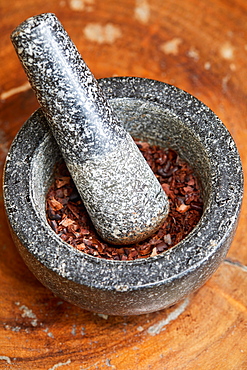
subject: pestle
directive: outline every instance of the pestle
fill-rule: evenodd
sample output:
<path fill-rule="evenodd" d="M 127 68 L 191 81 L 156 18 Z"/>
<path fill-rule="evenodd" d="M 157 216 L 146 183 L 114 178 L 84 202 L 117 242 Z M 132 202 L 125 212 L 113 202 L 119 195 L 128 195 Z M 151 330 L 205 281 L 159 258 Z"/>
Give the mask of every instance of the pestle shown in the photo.
<path fill-rule="evenodd" d="M 98 83 L 81 57 L 78 51 L 61 24 L 55 15 L 50 13 L 45 13 L 28 19 L 18 26 L 11 35 L 11 39 L 49 125 L 54 136 L 84 204 L 99 235 L 107 242 L 118 245 L 125 244 L 131 244 L 145 239 L 159 227 L 168 214 L 168 199 L 160 184 L 131 137 L 120 123 L 103 95 Z"/>

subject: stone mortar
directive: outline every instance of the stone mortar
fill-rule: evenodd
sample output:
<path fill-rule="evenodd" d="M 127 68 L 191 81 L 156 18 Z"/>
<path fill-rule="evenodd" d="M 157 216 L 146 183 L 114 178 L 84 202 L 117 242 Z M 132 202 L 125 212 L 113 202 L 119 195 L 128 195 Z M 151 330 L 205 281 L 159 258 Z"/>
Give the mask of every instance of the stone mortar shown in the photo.
<path fill-rule="evenodd" d="M 6 160 L 4 175 L 4 198 L 7 215 L 14 240 L 23 259 L 35 276 L 58 296 L 85 309 L 111 315 L 131 315 L 152 312 L 171 306 L 204 284 L 215 271 L 227 253 L 235 232 L 240 211 L 243 193 L 243 172 L 237 148 L 231 136 L 223 124 L 209 108 L 188 93 L 161 82 L 146 79 L 126 77 L 99 80 L 100 85 L 111 106 L 126 129 L 132 136 L 166 148 L 171 147 L 193 167 L 200 181 L 204 202 L 204 210 L 201 220 L 191 233 L 181 242 L 169 250 L 156 256 L 132 261 L 112 261 L 90 256 L 74 248 L 61 240 L 47 224 L 45 212 L 45 199 L 48 188 L 52 181 L 55 163 L 61 159 L 61 154 L 50 132 L 45 118 L 40 110 L 36 111 L 23 126 L 13 142 Z"/>

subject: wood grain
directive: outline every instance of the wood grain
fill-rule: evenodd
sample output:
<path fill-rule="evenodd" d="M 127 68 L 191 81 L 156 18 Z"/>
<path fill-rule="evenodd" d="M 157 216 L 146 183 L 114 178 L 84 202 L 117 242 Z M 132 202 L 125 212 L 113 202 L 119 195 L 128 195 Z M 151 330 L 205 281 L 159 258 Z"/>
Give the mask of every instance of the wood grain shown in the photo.
<path fill-rule="evenodd" d="M 247 369 L 247 205 L 245 196 L 237 232 L 227 258 L 210 280 L 197 292 L 182 302 L 166 310 L 147 315 L 132 317 L 104 317 L 82 310 L 58 299 L 38 282 L 24 264 L 18 253 L 9 233 L 1 193 L 0 214 L 0 369 L 115 369 L 119 370 L 178 369 L 185 370 L 199 369 L 242 370 Z M 0 126 L 0 159 L 1 173 L 7 151 L 16 133 L 23 123 L 38 106 L 10 42 L 10 33 L 21 22 L 30 16 L 44 12 L 54 12 L 63 24 L 97 78 L 119 75 L 147 77 L 173 84 L 196 96 L 211 108 L 224 122 L 237 144 L 242 160 L 245 176 L 247 171 L 247 67 L 246 63 L 247 51 L 247 4 L 245 0 L 178 0 L 125 0 L 117 2 L 113 0 L 35 0 L 2 0 L 0 4 L 1 21 L 0 26 L 1 41 L 0 54 L 1 107 Z"/>

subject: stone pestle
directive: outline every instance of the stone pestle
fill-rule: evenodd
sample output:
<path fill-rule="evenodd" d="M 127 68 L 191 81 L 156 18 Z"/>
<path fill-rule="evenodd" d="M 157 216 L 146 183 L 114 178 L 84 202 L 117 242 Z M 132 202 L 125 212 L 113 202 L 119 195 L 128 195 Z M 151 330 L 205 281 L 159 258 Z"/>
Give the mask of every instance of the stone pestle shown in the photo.
<path fill-rule="evenodd" d="M 166 218 L 169 207 L 168 198 L 131 137 L 122 126 L 104 97 L 98 83 L 81 57 L 78 51 L 61 24 L 55 15 L 50 13 L 45 13 L 28 19 L 21 24 L 12 32 L 11 39 L 13 44 L 53 134 L 56 140 L 83 202 L 98 233 L 106 241 L 115 245 L 131 244 L 145 239 L 157 229 Z"/>

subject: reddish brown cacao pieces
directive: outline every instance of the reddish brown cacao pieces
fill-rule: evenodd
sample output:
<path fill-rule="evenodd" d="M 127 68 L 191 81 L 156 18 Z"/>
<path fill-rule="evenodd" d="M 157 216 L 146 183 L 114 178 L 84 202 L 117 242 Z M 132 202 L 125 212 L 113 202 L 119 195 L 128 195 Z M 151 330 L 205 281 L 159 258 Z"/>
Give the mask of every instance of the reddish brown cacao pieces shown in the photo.
<path fill-rule="evenodd" d="M 168 216 L 163 225 L 150 237 L 142 242 L 127 246 L 120 247 L 111 245 L 105 242 L 99 237 L 94 228 L 64 162 L 60 163 L 56 168 L 54 181 L 47 194 L 46 201 L 46 210 L 48 223 L 61 239 L 77 249 L 96 257 L 124 261 L 154 256 L 163 252 L 180 242 L 185 236 L 189 234 L 198 222 L 202 214 L 203 208 L 203 204 L 197 179 L 189 165 L 179 157 L 175 151 L 170 149 L 165 150 L 157 146 L 152 146 L 145 142 L 135 140 L 139 148 L 167 194 L 169 199 L 169 204 L 170 208 Z"/>

